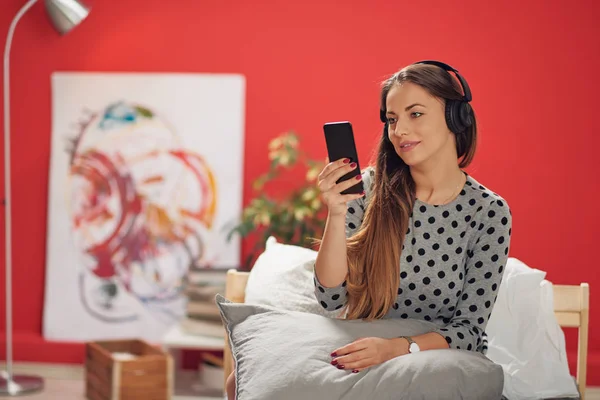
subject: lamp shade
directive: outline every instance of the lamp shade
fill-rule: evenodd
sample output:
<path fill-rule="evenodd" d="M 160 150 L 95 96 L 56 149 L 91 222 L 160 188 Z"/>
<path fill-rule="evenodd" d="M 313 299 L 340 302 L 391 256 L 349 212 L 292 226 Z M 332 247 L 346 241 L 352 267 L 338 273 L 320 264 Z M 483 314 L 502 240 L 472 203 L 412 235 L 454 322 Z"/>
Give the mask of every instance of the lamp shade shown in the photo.
<path fill-rule="evenodd" d="M 45 7 L 51 21 L 56 30 L 61 34 L 66 34 L 76 26 L 88 16 L 90 9 L 82 0 L 45 0 Z"/>

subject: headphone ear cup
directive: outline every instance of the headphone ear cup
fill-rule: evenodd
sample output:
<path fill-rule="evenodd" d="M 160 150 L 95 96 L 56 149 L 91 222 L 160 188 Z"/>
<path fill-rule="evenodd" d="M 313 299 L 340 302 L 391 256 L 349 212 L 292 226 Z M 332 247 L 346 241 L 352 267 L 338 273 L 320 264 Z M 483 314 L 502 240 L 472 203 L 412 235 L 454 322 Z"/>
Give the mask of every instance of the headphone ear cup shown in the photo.
<path fill-rule="evenodd" d="M 473 115 L 472 108 L 470 104 L 466 102 L 461 102 L 460 109 L 460 118 L 462 125 L 466 128 L 464 129 L 471 127 L 473 124 Z"/>
<path fill-rule="evenodd" d="M 445 115 L 446 113 L 446 120 L 448 127 L 453 133 L 458 134 L 462 133 L 473 124 L 472 108 L 469 103 L 458 100 L 448 100 L 446 104 Z"/>
<path fill-rule="evenodd" d="M 458 114 L 457 105 L 458 102 L 454 100 L 447 100 L 445 108 L 445 115 L 446 123 L 450 131 L 456 134 L 460 133 L 462 130 L 457 119 Z"/>

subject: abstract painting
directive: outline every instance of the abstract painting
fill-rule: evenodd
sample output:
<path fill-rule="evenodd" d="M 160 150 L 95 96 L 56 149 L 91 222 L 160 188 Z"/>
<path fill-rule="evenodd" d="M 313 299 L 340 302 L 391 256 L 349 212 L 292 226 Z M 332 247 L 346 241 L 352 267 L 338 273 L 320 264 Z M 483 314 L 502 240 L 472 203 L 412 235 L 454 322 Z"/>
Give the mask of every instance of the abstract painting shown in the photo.
<path fill-rule="evenodd" d="M 51 340 L 83 341 L 127 337 L 136 337 L 156 341 L 185 314 L 185 282 L 189 268 L 224 269 L 239 266 L 240 252 L 239 238 L 227 241 L 228 226 L 240 216 L 242 202 L 245 82 L 243 76 L 231 74 L 60 73 L 52 75 L 52 128 L 47 238 L 46 284 L 44 311 L 44 336 Z"/>

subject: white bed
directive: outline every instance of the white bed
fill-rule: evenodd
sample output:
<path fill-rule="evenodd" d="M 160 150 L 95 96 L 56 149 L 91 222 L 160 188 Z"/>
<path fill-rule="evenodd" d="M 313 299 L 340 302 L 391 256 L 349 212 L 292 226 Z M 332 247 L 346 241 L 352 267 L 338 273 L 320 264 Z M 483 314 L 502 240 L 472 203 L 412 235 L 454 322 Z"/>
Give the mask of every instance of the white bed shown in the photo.
<path fill-rule="evenodd" d="M 576 381 L 582 400 L 585 400 L 586 372 L 587 358 L 589 315 L 589 286 L 586 282 L 579 285 L 554 285 L 554 309 L 556 317 L 561 327 L 566 328 L 578 328 L 578 339 L 577 366 Z M 232 269 L 227 272 L 226 293 L 225 297 L 231 301 L 242 303 L 245 301 L 245 296 L 246 286 L 250 273 L 237 271 Z M 229 376 L 233 368 L 233 363 L 228 340 L 225 341 L 224 364 L 225 377 Z"/>

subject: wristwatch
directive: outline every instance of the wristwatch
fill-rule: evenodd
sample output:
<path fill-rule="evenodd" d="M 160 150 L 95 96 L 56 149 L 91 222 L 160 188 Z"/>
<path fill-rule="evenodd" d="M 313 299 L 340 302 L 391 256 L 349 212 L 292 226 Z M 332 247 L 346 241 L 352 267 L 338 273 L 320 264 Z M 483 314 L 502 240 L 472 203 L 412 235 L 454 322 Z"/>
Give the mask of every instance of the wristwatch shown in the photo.
<path fill-rule="evenodd" d="M 420 351 L 420 348 L 418 344 L 409 336 L 402 336 L 399 338 L 403 338 L 407 340 L 409 344 L 409 348 L 408 349 L 409 353 L 415 353 Z"/>

